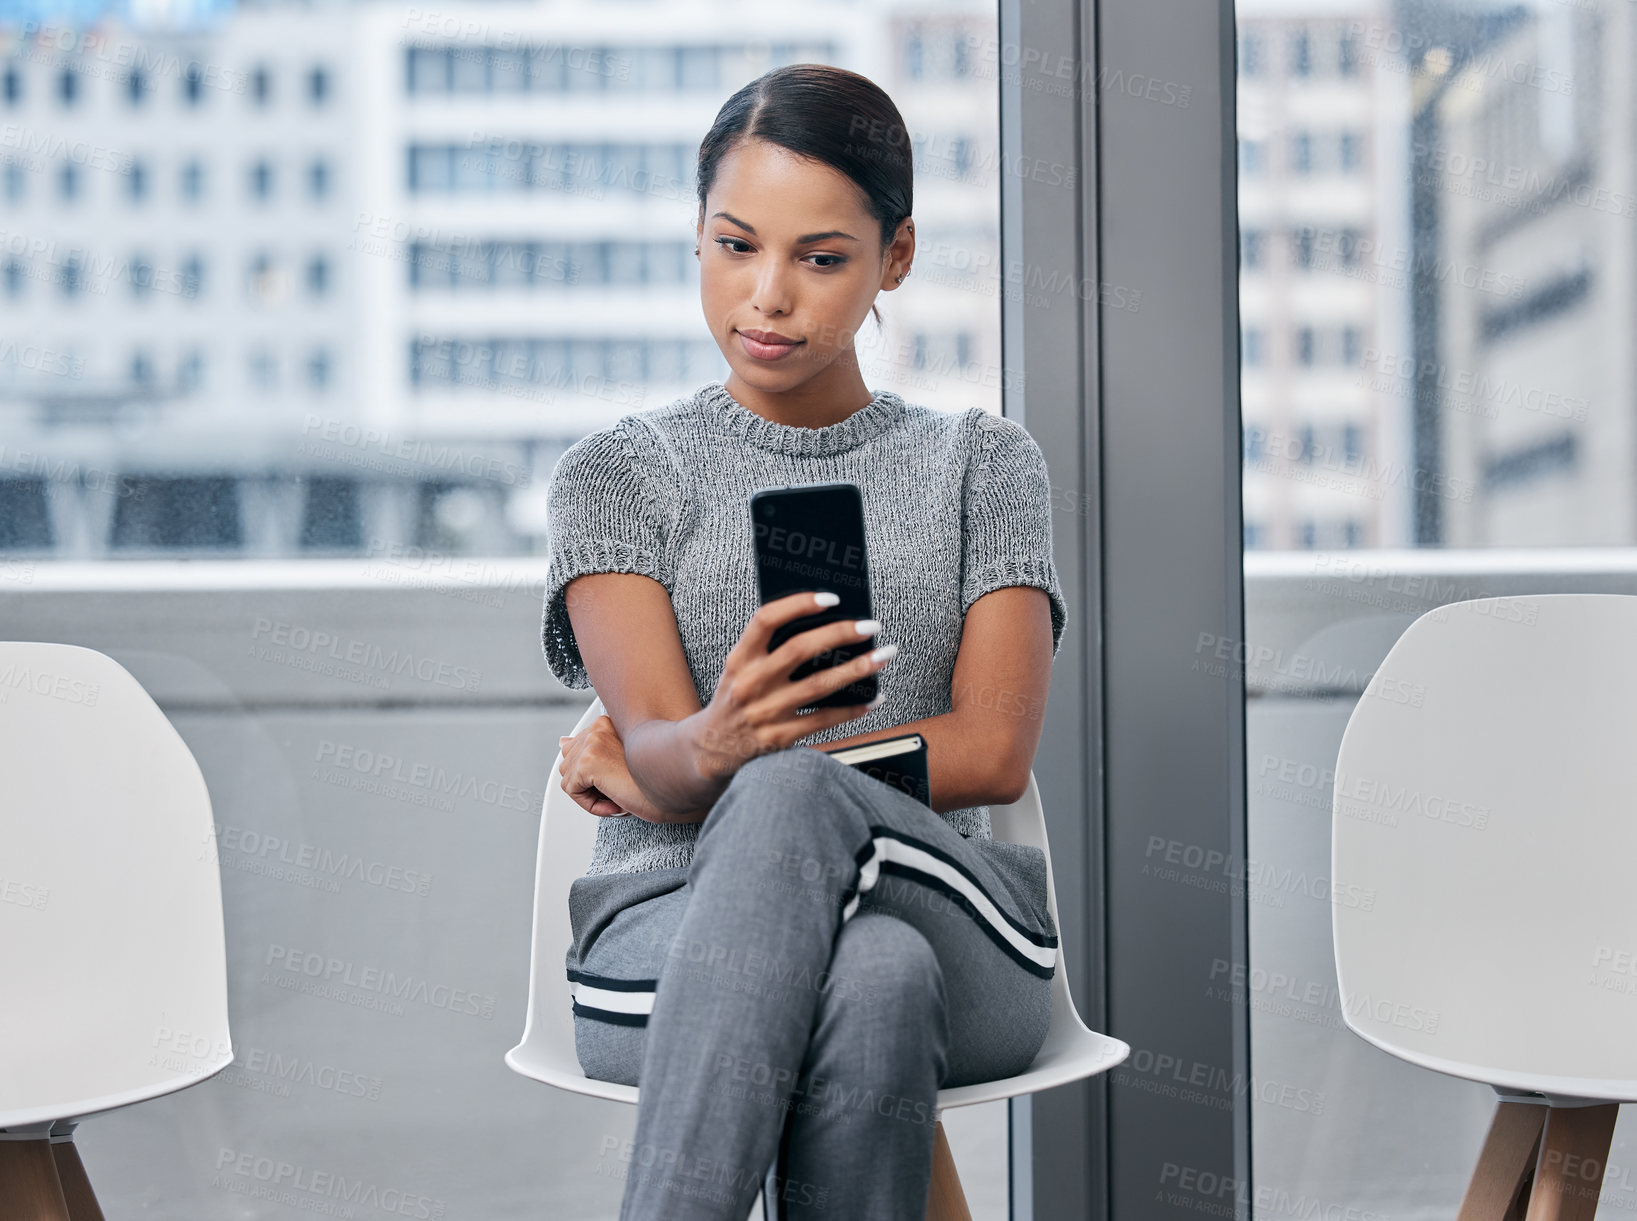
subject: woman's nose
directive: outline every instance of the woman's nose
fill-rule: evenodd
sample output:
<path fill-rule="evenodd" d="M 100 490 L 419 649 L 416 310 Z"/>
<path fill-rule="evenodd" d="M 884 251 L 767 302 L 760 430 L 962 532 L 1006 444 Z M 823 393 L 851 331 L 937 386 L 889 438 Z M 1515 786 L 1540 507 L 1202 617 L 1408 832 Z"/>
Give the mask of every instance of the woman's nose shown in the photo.
<path fill-rule="evenodd" d="M 755 289 L 751 304 L 764 314 L 788 313 L 791 305 L 790 296 L 789 270 L 779 260 L 769 260 L 757 273 Z"/>

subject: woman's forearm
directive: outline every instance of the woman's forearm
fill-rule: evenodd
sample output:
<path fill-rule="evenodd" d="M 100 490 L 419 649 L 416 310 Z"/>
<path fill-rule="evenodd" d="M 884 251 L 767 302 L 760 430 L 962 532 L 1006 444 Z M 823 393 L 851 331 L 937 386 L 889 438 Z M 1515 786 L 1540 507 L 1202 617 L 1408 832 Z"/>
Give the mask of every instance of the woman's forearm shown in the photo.
<path fill-rule="evenodd" d="M 938 813 L 980 805 L 1009 804 L 1016 779 L 1017 765 L 1012 743 L 996 738 L 990 726 L 974 726 L 957 711 L 813 745 L 814 749 L 832 750 L 910 733 L 920 733 L 927 745 L 931 808 Z"/>
<path fill-rule="evenodd" d="M 627 768 L 638 785 L 662 810 L 661 814 L 648 816 L 648 822 L 701 822 L 732 777 L 716 778 L 701 773 L 698 753 L 692 737 L 693 719 L 689 717 L 682 720 L 652 719 L 632 727 L 623 739 Z"/>
<path fill-rule="evenodd" d="M 977 725 L 957 711 L 809 746 L 829 750 L 913 732 L 920 733 L 927 742 L 931 805 L 936 812 L 1011 801 L 1019 765 L 1010 742 L 997 738 L 992 724 Z M 731 779 L 731 775 L 715 777 L 703 773 L 693 718 L 680 720 L 652 719 L 633 727 L 623 740 L 627 767 L 633 779 L 664 813 L 644 816 L 654 822 L 702 822 Z M 713 744 L 712 755 L 731 754 L 731 744 Z"/>

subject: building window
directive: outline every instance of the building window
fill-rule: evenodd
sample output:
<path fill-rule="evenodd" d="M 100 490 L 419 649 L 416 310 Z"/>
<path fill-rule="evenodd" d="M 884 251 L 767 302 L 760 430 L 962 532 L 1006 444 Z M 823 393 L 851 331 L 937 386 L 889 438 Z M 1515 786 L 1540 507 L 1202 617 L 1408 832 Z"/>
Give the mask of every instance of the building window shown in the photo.
<path fill-rule="evenodd" d="M 21 101 L 22 93 L 22 74 L 16 66 L 7 66 L 0 78 L 0 92 L 8 106 L 15 106 Z"/>
<path fill-rule="evenodd" d="M 310 353 L 307 363 L 307 374 L 309 386 L 315 390 L 325 390 L 332 380 L 332 356 L 327 348 L 316 348 Z"/>
<path fill-rule="evenodd" d="M 185 68 L 181 81 L 181 86 L 184 100 L 189 107 L 198 107 L 203 100 L 203 68 L 198 62 L 190 62 Z"/>
<path fill-rule="evenodd" d="M 1261 174 L 1265 167 L 1265 141 L 1240 137 L 1238 142 L 1239 168 L 1241 174 L 1247 176 L 1256 176 Z"/>
<path fill-rule="evenodd" d="M 308 185 L 311 198 L 316 201 L 325 199 L 329 195 L 330 185 L 330 171 L 327 161 L 320 156 L 310 163 L 308 171 Z"/>
<path fill-rule="evenodd" d="M 1304 270 L 1312 270 L 1315 260 L 1315 246 L 1316 230 L 1311 226 L 1301 226 L 1291 231 L 1291 260 L 1294 266 Z"/>
<path fill-rule="evenodd" d="M 180 172 L 180 188 L 183 199 L 189 202 L 197 202 L 202 196 L 204 188 L 204 167 L 197 158 L 192 158 L 184 164 Z"/>
<path fill-rule="evenodd" d="M 306 276 L 309 294 L 315 297 L 323 297 L 328 293 L 330 285 L 330 266 L 324 255 L 320 254 L 313 256 L 308 262 Z"/>
<path fill-rule="evenodd" d="M 151 295 L 154 285 L 155 270 L 153 265 L 144 255 L 135 255 L 129 260 L 130 282 L 133 298 L 140 300 L 146 299 Z"/>
<path fill-rule="evenodd" d="M 148 88 L 147 75 L 140 69 L 132 69 L 126 77 L 126 95 L 129 106 L 133 108 L 140 107 L 146 99 Z"/>
<path fill-rule="evenodd" d="M 71 67 L 64 66 L 61 70 L 58 77 L 58 84 L 59 100 L 64 108 L 70 108 L 74 107 L 79 98 L 80 91 L 78 73 Z"/>
<path fill-rule="evenodd" d="M 190 299 L 196 299 L 202 295 L 203 287 L 204 265 L 201 255 L 191 254 L 182 265 L 180 284 L 181 296 Z"/>
<path fill-rule="evenodd" d="M 1251 425 L 1244 427 L 1242 435 L 1243 451 L 1243 461 L 1247 464 L 1253 464 L 1263 459 L 1266 452 L 1266 430 L 1260 426 Z"/>
<path fill-rule="evenodd" d="M 1260 327 L 1241 327 L 1241 364 L 1248 367 L 1261 366 L 1265 360 L 1265 333 Z"/>
<path fill-rule="evenodd" d="M 276 358 L 271 350 L 264 346 L 255 349 L 250 353 L 247 366 L 250 384 L 260 390 L 273 390 L 277 385 L 277 367 Z"/>
<path fill-rule="evenodd" d="M 444 48 L 425 46 L 411 46 L 406 49 L 405 71 L 406 75 L 406 91 L 411 95 L 423 93 L 440 93 L 448 91 L 450 64 Z"/>
<path fill-rule="evenodd" d="M 4 263 L 3 270 L 0 274 L 3 278 L 5 292 L 8 298 L 15 299 L 22 295 L 25 277 L 23 264 L 16 257 L 8 257 Z"/>
<path fill-rule="evenodd" d="M 1357 171 L 1362 165 L 1362 138 L 1357 132 L 1345 131 L 1339 134 L 1338 151 L 1339 168 L 1344 172 Z"/>
<path fill-rule="evenodd" d="M 1303 326 L 1297 329 L 1296 338 L 1297 359 L 1299 364 L 1306 366 L 1311 366 L 1315 363 L 1316 355 L 1315 333 L 1313 327 Z"/>
<path fill-rule="evenodd" d="M 273 189 L 273 167 L 270 161 L 264 158 L 253 163 L 249 172 L 249 187 L 251 195 L 260 202 L 270 199 Z"/>
<path fill-rule="evenodd" d="M 1484 310 L 1480 317 L 1480 340 L 1487 344 L 1516 329 L 1550 321 L 1572 310 L 1589 297 L 1593 274 L 1588 266 L 1569 272 L 1561 273 L 1544 281 L 1520 299 L 1502 306 Z"/>
<path fill-rule="evenodd" d="M 271 93 L 272 81 L 270 69 L 263 63 L 252 70 L 250 81 L 250 88 L 251 98 L 258 107 L 264 108 L 269 104 Z"/>
<path fill-rule="evenodd" d="M 190 393 L 202 387 L 204 379 L 204 357 L 200 349 L 196 347 L 190 349 L 179 363 L 177 373 L 177 389 L 184 393 Z"/>
<path fill-rule="evenodd" d="M 78 253 L 70 253 L 59 267 L 58 280 L 63 297 L 71 299 L 78 296 L 83 287 L 82 276 L 82 259 Z"/>
<path fill-rule="evenodd" d="M 1344 460 L 1350 467 L 1362 461 L 1362 430 L 1357 424 L 1349 423 L 1343 426 L 1343 440 Z"/>
<path fill-rule="evenodd" d="M 1289 147 L 1290 153 L 1290 167 L 1293 172 L 1299 174 L 1311 173 L 1312 167 L 1312 138 L 1310 133 L 1304 130 L 1300 130 L 1291 134 Z"/>
<path fill-rule="evenodd" d="M 1482 460 L 1482 482 L 1486 492 L 1515 484 L 1524 484 L 1555 474 L 1561 476 L 1574 470 L 1578 463 L 1577 441 L 1573 433 L 1565 432 L 1510 451 L 1485 455 Z"/>
<path fill-rule="evenodd" d="M 129 379 L 134 388 L 145 389 L 151 388 L 154 381 L 154 367 L 151 355 L 144 349 L 136 349 L 131 356 L 129 367 Z"/>
<path fill-rule="evenodd" d="M 924 37 L 919 25 L 910 28 L 906 35 L 904 45 L 907 75 L 912 80 L 923 80 L 925 73 Z"/>
<path fill-rule="evenodd" d="M 1345 326 L 1342 331 L 1342 363 L 1351 366 L 1358 364 L 1362 355 L 1362 332 L 1360 328 L 1353 326 Z"/>
<path fill-rule="evenodd" d="M 1298 77 L 1308 77 L 1312 70 L 1311 35 L 1304 26 L 1291 31 L 1289 37 L 1290 73 Z"/>
<path fill-rule="evenodd" d="M 126 173 L 128 198 L 134 203 L 139 203 L 147 197 L 148 175 L 145 163 L 138 159 L 133 159 L 127 166 Z"/>
<path fill-rule="evenodd" d="M 330 95 L 330 77 L 328 69 L 322 65 L 314 65 L 307 74 L 308 98 L 311 105 L 320 107 L 326 104 Z"/>
<path fill-rule="evenodd" d="M 72 162 L 64 162 L 59 169 L 59 195 L 62 200 L 69 201 L 77 199 L 80 193 L 80 178 L 77 166 Z"/>
<path fill-rule="evenodd" d="M 249 298 L 256 303 L 264 305 L 278 304 L 284 297 L 284 274 L 277 261 L 271 253 L 264 251 L 257 253 L 251 260 L 248 270 L 246 287 Z"/>
<path fill-rule="evenodd" d="M 1259 33 L 1243 33 L 1239 39 L 1239 75 L 1246 77 L 1256 77 L 1262 75 L 1265 69 L 1263 36 Z"/>
<path fill-rule="evenodd" d="M 1340 75 L 1349 77 L 1358 75 L 1359 62 L 1357 33 L 1349 28 L 1341 32 L 1338 41 L 1338 71 Z"/>

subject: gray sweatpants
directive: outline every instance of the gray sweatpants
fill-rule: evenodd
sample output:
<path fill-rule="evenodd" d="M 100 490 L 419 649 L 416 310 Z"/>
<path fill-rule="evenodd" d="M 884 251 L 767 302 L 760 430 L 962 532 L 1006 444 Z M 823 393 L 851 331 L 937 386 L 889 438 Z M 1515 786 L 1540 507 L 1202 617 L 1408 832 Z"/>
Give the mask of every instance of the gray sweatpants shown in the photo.
<path fill-rule="evenodd" d="M 937 1089 L 1015 1075 L 1031 1064 L 1049 1027 L 1057 938 L 1047 907 L 1044 855 L 1030 846 L 966 838 L 921 802 L 818 750 L 793 746 L 744 764 L 701 825 L 689 867 L 581 877 L 569 889 L 573 942 L 565 958 L 573 993 L 578 1058 L 590 1078 L 642 1085 L 635 1132 L 626 1167 L 621 1221 L 744 1220 L 765 1176 L 775 1218 L 905 1219 L 922 1217 L 928 1199 Z"/>

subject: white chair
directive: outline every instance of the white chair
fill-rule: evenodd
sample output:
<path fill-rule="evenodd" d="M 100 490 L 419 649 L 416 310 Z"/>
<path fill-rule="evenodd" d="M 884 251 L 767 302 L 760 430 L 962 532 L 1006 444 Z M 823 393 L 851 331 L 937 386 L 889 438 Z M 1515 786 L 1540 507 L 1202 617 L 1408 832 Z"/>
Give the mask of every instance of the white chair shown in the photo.
<path fill-rule="evenodd" d="M 568 889 L 591 860 L 598 819 L 575 804 L 557 782 L 561 752 L 553 763 L 542 811 L 537 866 L 529 999 L 522 1041 L 505 1055 L 506 1064 L 522 1075 L 572 1092 L 633 1104 L 639 1099 L 639 1088 L 586 1078 L 576 1055 L 569 986 L 563 960 L 572 938 L 567 905 Z M 1127 1043 L 1090 1030 L 1080 1019 L 1069 992 L 1060 939 L 1051 1024 L 1042 1048 L 1028 1071 L 1015 1077 L 939 1090 L 937 1110 L 1008 1098 L 1058 1086 L 1112 1069 L 1131 1051 Z M 1055 923 L 1057 910 L 1044 816 L 1033 773 L 1027 791 L 1017 803 L 990 806 L 992 834 L 996 839 L 1036 846 L 1047 854 L 1048 906 Z M 936 1127 L 934 1178 L 928 1217 L 964 1217 L 967 1210 L 940 1120 Z M 599 698 L 591 703 L 573 731 L 577 735 L 605 712 Z"/>
<path fill-rule="evenodd" d="M 1593 1217 L 1619 1102 L 1637 1100 L 1637 727 L 1637 596 L 1557 594 L 1475 599 L 1438 608 L 1417 618 L 1389 650 L 1350 717 L 1338 752 L 1332 814 L 1333 946 L 1346 1025 L 1374 1045 L 1413 1064 L 1493 1086 L 1501 1099 L 1459 1214 L 1459 1221 Z"/>
<path fill-rule="evenodd" d="M 231 1063 L 222 900 L 210 799 L 198 766 L 178 733 L 132 675 L 110 658 L 91 649 L 55 643 L 0 641 L 0 976 L 0 1217 L 48 1221 L 101 1221 L 102 1216 L 71 1135 L 83 1116 L 161 1096 L 205 1079 Z"/>

